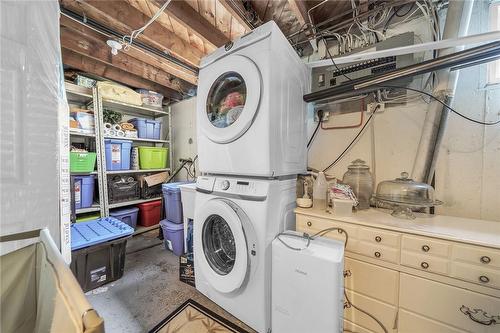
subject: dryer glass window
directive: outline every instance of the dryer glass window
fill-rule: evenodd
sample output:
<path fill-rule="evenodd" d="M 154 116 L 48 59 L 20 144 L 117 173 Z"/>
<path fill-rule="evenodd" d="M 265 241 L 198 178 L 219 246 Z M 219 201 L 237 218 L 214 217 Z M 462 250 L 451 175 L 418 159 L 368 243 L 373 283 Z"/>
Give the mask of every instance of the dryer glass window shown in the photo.
<path fill-rule="evenodd" d="M 208 94 L 206 110 L 209 120 L 215 127 L 224 128 L 233 124 L 239 117 L 245 105 L 247 93 L 246 85 L 242 76 L 235 72 L 227 72 L 220 76 L 213 84 Z"/>
<path fill-rule="evenodd" d="M 236 246 L 234 236 L 227 222 L 220 215 L 210 215 L 204 223 L 202 234 L 203 251 L 209 264 L 214 271 L 221 275 L 226 275 L 232 271 L 235 262 Z"/>

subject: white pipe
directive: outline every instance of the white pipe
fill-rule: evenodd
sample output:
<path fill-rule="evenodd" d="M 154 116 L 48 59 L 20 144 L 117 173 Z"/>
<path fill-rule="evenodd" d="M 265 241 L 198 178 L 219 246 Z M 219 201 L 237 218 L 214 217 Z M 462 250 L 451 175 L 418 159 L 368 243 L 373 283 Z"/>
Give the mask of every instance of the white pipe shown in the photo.
<path fill-rule="evenodd" d="M 446 127 L 449 110 L 437 101 L 432 101 L 428 107 L 414 164 L 412 175 L 415 180 L 431 183 L 442 139 L 444 135 L 444 131 Z M 468 31 L 474 1 L 464 0 L 460 1 L 450 1 L 443 33 L 443 38 L 448 39 L 466 35 Z M 434 90 L 434 95 L 446 100 L 446 103 L 452 103 L 460 71 L 451 72 L 450 69 L 437 71 L 437 80 L 438 84 Z M 459 48 L 452 47 L 439 50 L 438 56 L 444 56 L 462 50 L 463 46 Z"/>
<path fill-rule="evenodd" d="M 500 40 L 500 30 L 456 38 L 452 37 L 444 40 L 399 47 L 377 51 L 368 51 L 374 49 L 374 48 L 351 55 L 334 58 L 333 59 L 337 65 L 368 60 L 381 58 L 391 56 L 401 55 L 450 48 L 465 46 L 481 43 L 490 42 Z M 325 59 L 308 63 L 307 66 L 312 68 L 332 65 L 332 59 Z"/>

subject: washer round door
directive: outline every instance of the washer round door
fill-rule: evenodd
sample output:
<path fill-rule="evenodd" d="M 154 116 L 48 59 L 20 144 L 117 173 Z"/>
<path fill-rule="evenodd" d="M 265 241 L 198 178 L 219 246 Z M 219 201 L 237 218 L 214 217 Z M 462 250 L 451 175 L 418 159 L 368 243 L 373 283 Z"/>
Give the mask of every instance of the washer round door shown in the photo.
<path fill-rule="evenodd" d="M 204 89 L 200 88 L 198 93 L 200 101 L 205 101 L 204 107 L 200 107 L 198 111 L 202 129 L 209 139 L 217 143 L 228 143 L 237 139 L 245 133 L 251 125 L 257 112 L 260 100 L 261 90 L 261 77 L 260 72 L 254 62 L 244 56 L 232 55 L 209 66 L 201 76 L 203 83 Z M 210 88 L 204 85 L 211 84 Z"/>
<path fill-rule="evenodd" d="M 202 254 L 198 254 L 195 260 L 199 261 L 203 274 L 207 279 L 209 284 L 219 291 L 225 293 L 231 292 L 239 288 L 242 284 L 246 276 L 248 268 L 248 249 L 242 223 L 237 213 L 226 203 L 222 200 L 213 199 L 207 202 L 201 209 L 202 214 L 199 217 L 199 221 L 204 221 L 199 226 L 202 232 L 196 232 L 196 240 L 197 244 L 201 244 Z"/>

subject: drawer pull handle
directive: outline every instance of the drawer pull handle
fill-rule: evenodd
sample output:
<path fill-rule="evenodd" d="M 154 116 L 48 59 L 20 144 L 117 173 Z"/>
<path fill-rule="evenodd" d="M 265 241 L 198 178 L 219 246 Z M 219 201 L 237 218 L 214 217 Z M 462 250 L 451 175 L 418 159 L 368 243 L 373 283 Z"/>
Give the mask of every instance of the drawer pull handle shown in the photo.
<path fill-rule="evenodd" d="M 422 261 L 421 266 L 423 269 L 428 269 L 429 268 L 429 264 L 427 262 L 423 262 Z"/>
<path fill-rule="evenodd" d="M 422 251 L 427 252 L 431 249 L 430 248 L 428 245 L 423 245 L 422 247 Z"/>
<path fill-rule="evenodd" d="M 491 262 L 491 258 L 487 256 L 482 256 L 480 259 L 481 262 L 485 264 L 487 264 Z"/>
<path fill-rule="evenodd" d="M 381 253 L 377 251 L 377 252 L 374 253 L 374 256 L 378 258 L 382 257 L 381 256 Z"/>
<path fill-rule="evenodd" d="M 487 283 L 491 280 L 486 276 L 483 275 L 479 277 L 479 281 L 483 283 Z"/>
<path fill-rule="evenodd" d="M 471 309 L 468 307 L 464 305 L 460 306 L 460 311 L 464 314 L 468 316 L 471 320 L 477 323 L 488 326 L 500 324 L 500 315 L 494 315 L 492 316 L 488 315 L 488 313 L 481 309 Z"/>
<path fill-rule="evenodd" d="M 307 226 L 311 227 L 312 226 L 312 222 L 308 221 L 307 224 Z"/>
<path fill-rule="evenodd" d="M 375 241 L 380 243 L 382 240 L 383 239 L 379 236 L 376 236 L 375 239 Z"/>

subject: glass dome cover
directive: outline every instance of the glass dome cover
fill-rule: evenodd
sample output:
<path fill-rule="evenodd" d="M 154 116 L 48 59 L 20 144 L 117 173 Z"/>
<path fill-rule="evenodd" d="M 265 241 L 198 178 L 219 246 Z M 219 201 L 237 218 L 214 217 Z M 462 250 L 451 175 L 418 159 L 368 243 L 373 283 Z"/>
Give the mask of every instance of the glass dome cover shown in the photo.
<path fill-rule="evenodd" d="M 442 202 L 434 198 L 434 188 L 426 183 L 417 182 L 410 178 L 407 172 L 402 172 L 401 177 L 394 180 L 383 181 L 378 184 L 375 198 L 380 201 L 397 204 L 418 207 L 429 207 L 442 204 Z"/>

